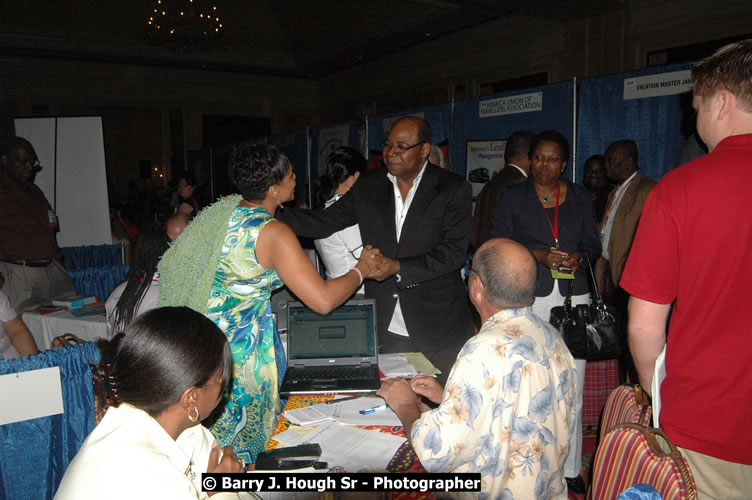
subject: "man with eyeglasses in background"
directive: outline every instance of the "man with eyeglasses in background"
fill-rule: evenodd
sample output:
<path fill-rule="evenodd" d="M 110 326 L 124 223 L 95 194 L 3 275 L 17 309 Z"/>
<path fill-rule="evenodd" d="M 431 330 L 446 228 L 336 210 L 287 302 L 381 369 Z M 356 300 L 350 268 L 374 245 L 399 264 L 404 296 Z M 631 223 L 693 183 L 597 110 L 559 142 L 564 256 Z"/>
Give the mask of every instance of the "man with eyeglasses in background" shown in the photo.
<path fill-rule="evenodd" d="M 380 353 L 409 352 L 421 351 L 442 373 L 440 381 L 444 381 L 462 345 L 474 332 L 467 294 L 459 272 L 465 263 L 471 228 L 472 210 L 471 186 L 462 177 L 428 162 L 432 141 L 432 131 L 427 121 L 416 117 L 403 117 L 394 123 L 383 147 L 385 167 L 363 173 L 350 191 L 326 210 L 312 211 L 286 208 L 277 212 L 277 218 L 286 223 L 300 236 L 320 238 L 354 224 L 359 224 L 362 242 L 380 249 L 385 263 L 377 276 L 366 282 L 366 296 L 376 300 Z"/>
<path fill-rule="evenodd" d="M 11 137 L 4 145 L 0 159 L 0 271 L 7 277 L 2 289 L 19 315 L 44 303 L 49 303 L 52 298 L 75 295 L 75 287 L 60 261 L 62 257 L 56 239 L 58 224 L 56 215 L 40 188 L 34 184 L 34 177 L 41 168 L 35 150 L 29 141 L 20 137 Z"/>

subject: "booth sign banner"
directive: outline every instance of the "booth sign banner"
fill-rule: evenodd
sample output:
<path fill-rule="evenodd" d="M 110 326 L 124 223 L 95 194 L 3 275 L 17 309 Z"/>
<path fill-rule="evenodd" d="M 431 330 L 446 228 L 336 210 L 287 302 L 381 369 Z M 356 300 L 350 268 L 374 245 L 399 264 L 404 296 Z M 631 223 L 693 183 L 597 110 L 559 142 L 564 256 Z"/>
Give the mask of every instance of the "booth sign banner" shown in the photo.
<path fill-rule="evenodd" d="M 495 116 L 513 114 L 542 111 L 542 92 L 536 92 L 534 93 L 524 94 L 493 99 L 484 100 L 479 102 L 479 118 L 485 118 Z"/>
<path fill-rule="evenodd" d="M 477 196 L 484 185 L 505 166 L 504 155 L 506 144 L 506 140 L 496 140 L 494 141 L 468 141 L 466 162 L 467 168 L 467 178 L 471 183 L 473 196 Z"/>
<path fill-rule="evenodd" d="M 623 99 L 626 100 L 660 96 L 664 96 L 684 93 L 692 89 L 692 83 L 690 74 L 690 70 L 679 71 L 624 79 L 624 84 Z"/>

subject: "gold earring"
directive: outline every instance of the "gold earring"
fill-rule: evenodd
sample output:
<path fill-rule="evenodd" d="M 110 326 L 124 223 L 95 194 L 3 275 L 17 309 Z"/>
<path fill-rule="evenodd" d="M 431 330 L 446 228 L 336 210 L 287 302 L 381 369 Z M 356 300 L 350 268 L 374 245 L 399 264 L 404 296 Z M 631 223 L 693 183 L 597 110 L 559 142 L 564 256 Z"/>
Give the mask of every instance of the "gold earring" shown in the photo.
<path fill-rule="evenodd" d="M 200 418 L 200 414 L 198 408 L 194 404 L 189 411 L 188 418 L 193 424 L 197 424 L 199 422 Z M 191 414 L 195 411 L 195 415 Z"/>

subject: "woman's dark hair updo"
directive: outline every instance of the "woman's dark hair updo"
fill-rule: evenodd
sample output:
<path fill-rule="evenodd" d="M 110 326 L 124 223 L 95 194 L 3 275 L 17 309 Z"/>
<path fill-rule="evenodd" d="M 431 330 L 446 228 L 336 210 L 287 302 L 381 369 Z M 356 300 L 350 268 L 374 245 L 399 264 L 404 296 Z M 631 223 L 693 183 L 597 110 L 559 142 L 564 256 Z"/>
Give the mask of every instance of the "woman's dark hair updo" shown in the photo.
<path fill-rule="evenodd" d="M 246 143 L 234 146 L 229 156 L 228 173 L 230 179 L 246 201 L 257 202 L 263 201 L 270 186 L 280 183 L 291 169 L 291 164 L 286 154 L 276 147 L 259 144 L 250 144 Z"/>
<path fill-rule="evenodd" d="M 315 193 L 314 208 L 323 209 L 326 203 L 334 194 L 339 185 L 357 172 L 361 173 L 367 170 L 368 165 L 366 159 L 357 151 L 353 148 L 342 146 L 333 151 L 327 158 L 325 173 L 319 177 L 315 187 Z"/>
<path fill-rule="evenodd" d="M 102 340 L 97 343 L 102 355 L 102 363 L 110 365 L 111 376 L 108 384 L 110 393 L 117 405 L 121 402 L 130 404 L 155 417 L 178 401 L 184 392 L 191 387 L 203 387 L 219 368 L 226 383 L 231 377 L 232 363 L 229 345 L 223 332 L 210 320 L 203 315 L 186 307 L 163 307 L 148 311 L 140 316 L 123 332 L 108 341 Z"/>

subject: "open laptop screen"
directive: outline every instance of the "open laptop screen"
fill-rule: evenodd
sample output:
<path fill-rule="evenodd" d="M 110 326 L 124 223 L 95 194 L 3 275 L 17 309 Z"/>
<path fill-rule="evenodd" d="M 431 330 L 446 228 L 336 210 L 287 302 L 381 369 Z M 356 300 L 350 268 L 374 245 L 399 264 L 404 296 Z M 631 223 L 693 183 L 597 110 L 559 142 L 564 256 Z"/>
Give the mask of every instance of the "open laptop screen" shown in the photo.
<path fill-rule="evenodd" d="M 373 301 L 353 299 L 326 315 L 319 314 L 299 303 L 289 303 L 288 343 L 289 359 L 294 360 L 343 357 L 347 358 L 376 356 L 375 327 L 375 307 Z"/>

